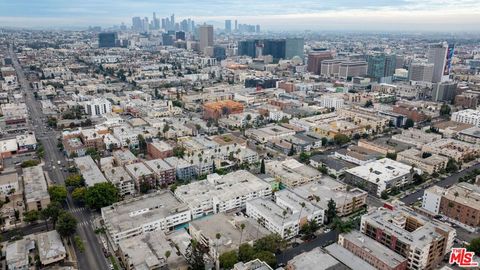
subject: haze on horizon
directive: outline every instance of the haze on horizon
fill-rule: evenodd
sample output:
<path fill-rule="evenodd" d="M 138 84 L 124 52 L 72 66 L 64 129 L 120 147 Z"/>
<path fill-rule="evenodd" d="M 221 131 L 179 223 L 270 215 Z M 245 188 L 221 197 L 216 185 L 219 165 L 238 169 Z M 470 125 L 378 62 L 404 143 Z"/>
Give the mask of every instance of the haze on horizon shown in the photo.
<path fill-rule="evenodd" d="M 288 0 L 266 0 L 261 2 L 253 0 L 233 1 L 209 0 L 196 1 L 186 0 L 167 1 L 143 0 L 106 0 L 102 1 L 84 0 L 40 0 L 36 1 L 26 0 L 9 1 L 0 0 L 0 27 L 47 28 L 83 27 L 97 25 L 106 27 L 123 23 L 130 25 L 132 16 L 152 17 L 152 12 L 156 12 L 157 17 L 164 17 L 174 13 L 178 19 L 190 17 L 198 23 L 213 22 L 221 26 L 224 19 L 237 19 L 243 23 L 260 24 L 264 30 L 354 30 L 377 31 L 433 31 L 437 32 L 454 31 L 479 31 L 480 19 L 480 0 L 398 0 L 394 1 L 384 0 L 367 0 L 363 1 L 347 0 L 298 0 L 293 2 Z"/>

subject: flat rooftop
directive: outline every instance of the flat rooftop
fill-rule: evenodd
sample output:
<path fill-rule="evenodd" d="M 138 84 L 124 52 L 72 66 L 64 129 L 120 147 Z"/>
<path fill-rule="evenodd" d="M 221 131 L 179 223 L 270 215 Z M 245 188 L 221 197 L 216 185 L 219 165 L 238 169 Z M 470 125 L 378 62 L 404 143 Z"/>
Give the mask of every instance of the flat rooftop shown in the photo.
<path fill-rule="evenodd" d="M 412 166 L 386 158 L 374 161 L 345 171 L 360 178 L 373 183 L 377 183 L 377 179 L 381 181 L 387 182 L 395 179 L 402 176 L 410 173 Z"/>
<path fill-rule="evenodd" d="M 391 250 L 386 248 L 378 242 L 360 233 L 359 231 L 354 230 L 349 233 L 343 235 L 344 238 L 353 243 L 358 247 L 359 247 L 365 251 L 383 262 L 393 268 L 403 262 L 407 260 L 407 259 Z"/>
<path fill-rule="evenodd" d="M 116 203 L 110 206 L 101 209 L 102 215 L 107 226 L 112 234 L 113 234 L 133 229 L 140 227 L 145 224 L 159 220 L 183 211 L 188 211 L 188 207 L 177 199 L 170 191 L 158 191 L 158 192 Z"/>
<path fill-rule="evenodd" d="M 25 188 L 24 189 L 24 194 L 27 202 L 37 201 L 43 199 L 49 198 L 49 196 L 47 184 L 43 169 L 41 165 L 33 166 L 34 167 L 23 168 L 23 179 Z"/>

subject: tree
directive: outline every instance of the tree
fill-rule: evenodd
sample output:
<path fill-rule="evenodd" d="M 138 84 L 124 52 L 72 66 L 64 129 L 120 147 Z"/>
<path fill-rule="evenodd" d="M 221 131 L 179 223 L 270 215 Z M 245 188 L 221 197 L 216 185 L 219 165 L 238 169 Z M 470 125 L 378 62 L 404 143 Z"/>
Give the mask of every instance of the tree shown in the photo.
<path fill-rule="evenodd" d="M 326 137 L 322 137 L 321 142 L 322 140 L 322 146 L 326 146 L 328 143 L 328 139 Z"/>
<path fill-rule="evenodd" d="M 265 174 L 265 162 L 263 158 L 261 161 L 260 172 L 261 174 Z"/>
<path fill-rule="evenodd" d="M 467 246 L 467 250 L 470 251 L 477 253 L 475 254 L 480 254 L 480 238 L 476 238 L 472 240 L 471 240 L 469 245 Z"/>
<path fill-rule="evenodd" d="M 336 205 L 335 201 L 331 198 L 328 202 L 327 207 L 327 222 L 329 222 L 329 223 L 337 216 Z"/>
<path fill-rule="evenodd" d="M 137 136 L 139 143 L 139 149 L 141 153 L 146 154 L 147 150 L 147 143 L 144 137 L 140 134 Z"/>
<path fill-rule="evenodd" d="M 268 251 L 273 253 L 282 248 L 285 246 L 285 241 L 277 234 L 271 234 L 257 240 L 254 244 L 254 248 L 256 252 L 261 251 Z"/>
<path fill-rule="evenodd" d="M 177 146 L 173 148 L 173 155 L 180 158 L 183 158 L 185 153 L 185 149 L 181 146 Z"/>
<path fill-rule="evenodd" d="M 458 167 L 457 163 L 454 159 L 450 158 L 447 163 L 446 166 L 446 172 L 450 173 L 454 173 L 458 171 L 459 168 Z"/>
<path fill-rule="evenodd" d="M 267 251 L 261 251 L 257 253 L 256 252 L 255 258 L 265 262 L 273 268 L 276 266 L 276 258 L 273 252 Z"/>
<path fill-rule="evenodd" d="M 118 201 L 119 197 L 118 191 L 116 187 L 112 183 L 108 182 L 104 182 L 102 183 L 98 183 L 93 186 L 88 188 L 85 193 L 85 202 L 88 207 L 94 209 L 98 210 L 103 207 L 108 206 Z"/>
<path fill-rule="evenodd" d="M 255 255 L 255 251 L 253 247 L 249 244 L 248 243 L 244 243 L 239 246 L 238 255 L 238 260 L 244 262 L 252 260 Z"/>
<path fill-rule="evenodd" d="M 93 160 L 98 160 L 100 159 L 100 155 L 96 149 L 94 148 L 88 148 L 85 152 L 86 155 L 90 155 Z"/>
<path fill-rule="evenodd" d="M 24 217 L 23 220 L 28 223 L 30 223 L 38 220 L 39 218 L 39 212 L 36 210 L 31 210 L 24 213 Z"/>
<path fill-rule="evenodd" d="M 404 129 L 406 129 L 410 128 L 414 126 L 414 122 L 411 118 L 407 118 L 406 123 L 405 121 Z"/>
<path fill-rule="evenodd" d="M 83 177 L 79 174 L 72 174 L 67 177 L 65 181 L 65 185 L 68 187 L 74 187 L 74 188 L 83 186 L 84 185 L 84 181 Z"/>
<path fill-rule="evenodd" d="M 55 185 L 53 185 L 48 188 L 48 192 L 50 196 L 51 201 L 59 202 L 60 203 L 64 202 L 67 197 L 67 191 L 65 187 L 66 186 Z"/>
<path fill-rule="evenodd" d="M 299 156 L 299 161 L 303 163 L 307 164 L 309 163 L 310 155 L 307 153 L 302 151 Z"/>
<path fill-rule="evenodd" d="M 165 253 L 165 257 L 168 261 L 168 259 L 171 255 L 171 251 L 169 250 L 168 249 Z"/>
<path fill-rule="evenodd" d="M 445 103 L 441 105 L 440 112 L 440 116 L 449 116 L 451 112 L 451 109 L 449 105 Z"/>
<path fill-rule="evenodd" d="M 392 153 L 390 152 L 386 154 L 386 157 L 393 160 L 396 160 L 397 156 L 397 154 L 396 153 Z"/>
<path fill-rule="evenodd" d="M 239 242 L 241 246 L 243 236 L 243 232 L 246 226 L 245 223 L 241 223 L 240 226 L 241 233 Z"/>
<path fill-rule="evenodd" d="M 365 103 L 364 107 L 367 108 L 372 107 L 373 106 L 373 102 L 370 100 L 369 100 Z"/>
<path fill-rule="evenodd" d="M 39 218 L 45 221 L 46 227 L 48 230 L 48 220 L 52 221 L 53 225 L 55 226 L 61 211 L 62 211 L 60 203 L 53 201 L 45 208 L 41 210 L 39 214 Z"/>
<path fill-rule="evenodd" d="M 83 187 L 76 187 L 72 192 L 72 199 L 77 202 L 80 203 L 84 203 L 85 201 L 85 196 L 87 188 Z"/>
<path fill-rule="evenodd" d="M 34 167 L 32 166 L 36 166 L 41 162 L 38 160 L 25 160 L 27 161 L 23 161 L 20 166 L 23 168 Z"/>
<path fill-rule="evenodd" d="M 334 136 L 334 142 L 338 145 L 342 145 L 347 143 L 351 140 L 350 139 L 347 135 L 339 133 Z"/>
<path fill-rule="evenodd" d="M 236 251 L 235 250 L 231 250 L 233 251 L 226 252 L 219 256 L 220 263 L 220 267 L 223 269 L 232 269 L 234 265 L 238 262 L 238 256 Z"/>
<path fill-rule="evenodd" d="M 73 235 L 75 233 L 76 229 L 77 221 L 74 216 L 70 213 L 68 212 L 62 211 L 58 218 L 58 220 L 55 228 L 62 237 L 69 237 Z"/>
<path fill-rule="evenodd" d="M 293 144 L 291 144 L 291 147 L 288 153 L 288 156 L 293 156 L 295 154 L 295 150 Z"/>
<path fill-rule="evenodd" d="M 186 254 L 186 259 L 190 266 L 190 269 L 195 270 L 204 270 L 205 268 L 204 256 L 204 252 L 202 249 L 200 244 L 195 240 L 191 240 L 191 242 L 187 249 Z"/>

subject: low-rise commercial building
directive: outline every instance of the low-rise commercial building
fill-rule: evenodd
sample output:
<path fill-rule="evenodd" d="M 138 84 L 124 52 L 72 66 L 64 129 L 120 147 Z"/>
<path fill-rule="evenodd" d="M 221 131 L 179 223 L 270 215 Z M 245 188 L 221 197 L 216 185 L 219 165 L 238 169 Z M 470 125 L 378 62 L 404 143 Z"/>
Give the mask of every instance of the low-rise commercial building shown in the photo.
<path fill-rule="evenodd" d="M 26 207 L 27 211 L 35 210 L 39 211 L 47 207 L 50 202 L 50 197 L 48 192 L 48 188 L 42 165 L 32 166 L 34 167 L 23 168 L 23 172 L 24 194 L 26 202 Z"/>
<path fill-rule="evenodd" d="M 92 186 L 98 183 L 108 182 L 96 164 L 92 157 L 87 155 L 87 156 L 75 158 L 74 161 L 76 166 L 79 170 L 85 182 L 86 187 L 87 186 Z"/>
<path fill-rule="evenodd" d="M 44 266 L 57 262 L 61 261 L 66 258 L 67 253 L 61 238 L 59 234 L 56 230 L 40 233 L 36 235 L 36 240 L 38 249 L 38 253 L 40 260 L 41 264 Z"/>

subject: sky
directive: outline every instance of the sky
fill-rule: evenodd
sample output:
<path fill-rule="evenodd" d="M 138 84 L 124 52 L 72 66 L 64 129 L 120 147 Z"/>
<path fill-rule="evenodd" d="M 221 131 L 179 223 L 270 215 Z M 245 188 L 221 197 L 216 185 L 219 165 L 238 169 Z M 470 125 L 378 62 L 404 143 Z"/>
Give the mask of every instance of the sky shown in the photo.
<path fill-rule="evenodd" d="M 433 31 L 437 32 L 456 31 L 480 31 L 480 0 L 315 0 L 237 0 L 233 1 L 217 0 L 177 0 L 173 1 L 159 0 L 6 0 L 0 0 L 0 27 L 55 28 L 118 25 L 122 22 L 130 26 L 132 16 L 152 17 L 152 12 L 156 12 L 157 17 L 165 17 L 175 12 L 177 20 L 190 17 L 198 23 L 208 22 L 220 26 L 225 19 L 237 19 L 239 23 L 260 24 L 264 30 L 289 30 L 293 31 L 310 30 L 326 30 Z"/>

